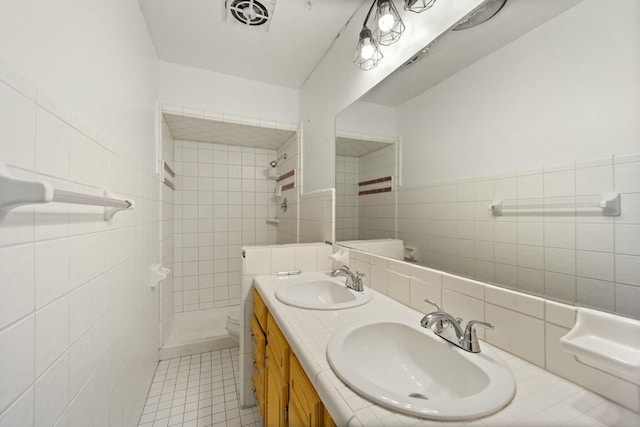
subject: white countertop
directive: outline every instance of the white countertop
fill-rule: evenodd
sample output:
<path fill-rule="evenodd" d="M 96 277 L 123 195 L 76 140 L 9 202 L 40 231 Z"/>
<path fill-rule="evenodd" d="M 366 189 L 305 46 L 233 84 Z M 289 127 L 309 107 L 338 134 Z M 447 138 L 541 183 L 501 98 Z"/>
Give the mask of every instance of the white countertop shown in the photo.
<path fill-rule="evenodd" d="M 363 398 L 350 389 L 335 375 L 326 358 L 326 346 L 332 335 L 341 327 L 361 319 L 390 317 L 414 320 L 418 324 L 423 314 L 371 289 L 374 295 L 371 301 L 366 305 L 350 309 L 335 311 L 323 311 L 300 309 L 283 304 L 275 298 L 274 293 L 277 288 L 301 277 L 257 276 L 254 282 L 256 287 L 329 412 L 338 426 L 402 426 L 417 425 L 432 426 L 436 425 L 507 426 L 525 425 L 530 426 L 640 426 L 640 415 L 487 343 L 482 341 L 481 346 L 492 348 L 512 370 L 517 383 L 517 390 L 514 399 L 502 410 L 490 416 L 465 422 L 451 422 L 424 420 L 394 412 Z M 309 279 L 326 277 L 328 273 L 304 273 Z"/>

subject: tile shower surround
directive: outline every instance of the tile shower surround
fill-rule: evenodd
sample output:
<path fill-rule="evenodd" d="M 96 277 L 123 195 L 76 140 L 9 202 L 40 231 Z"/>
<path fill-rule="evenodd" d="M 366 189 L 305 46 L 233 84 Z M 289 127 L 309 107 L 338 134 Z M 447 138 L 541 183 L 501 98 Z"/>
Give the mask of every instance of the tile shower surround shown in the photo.
<path fill-rule="evenodd" d="M 149 289 L 148 268 L 159 260 L 159 212 L 162 189 L 158 176 L 140 166 L 75 115 L 63 110 L 36 88 L 0 67 L 0 161 L 6 162 L 11 173 L 20 178 L 47 181 L 55 188 L 101 195 L 103 188 L 110 188 L 116 195 L 136 200 L 135 210 L 118 213 L 109 223 L 102 220 L 102 208 L 58 203 L 26 206 L 13 210 L 0 225 L 0 398 L 0 427 L 45 426 L 136 425 L 157 363 L 158 312 L 157 293 Z"/>
<path fill-rule="evenodd" d="M 278 153 L 274 150 L 190 141 L 174 140 L 174 165 L 176 190 L 174 194 L 174 312 L 186 312 L 240 304 L 240 249 L 242 245 L 276 244 L 276 227 L 266 223 L 266 219 L 276 217 L 276 204 L 273 196 L 276 182 L 268 179 L 264 173 Z"/>
<path fill-rule="evenodd" d="M 395 232 L 395 212 L 381 202 L 394 203 L 388 193 L 360 197 L 360 239 L 394 237 L 404 240 L 405 246 L 418 247 L 418 258 L 424 265 L 560 300 L 640 318 L 640 189 L 640 154 L 613 156 L 571 164 L 414 187 L 401 186 L 397 193 L 397 236 Z M 501 199 L 506 204 L 532 204 L 589 202 L 597 206 L 601 193 L 616 192 L 621 194 L 622 216 L 606 217 L 599 213 L 567 210 L 558 211 L 516 213 L 505 210 L 503 216 L 494 217 L 488 208 L 494 199 Z M 362 211 L 367 211 L 372 218 L 363 220 Z M 377 227 L 368 226 L 367 221 L 377 222 Z"/>
<path fill-rule="evenodd" d="M 396 190 L 398 186 L 398 178 L 396 169 L 397 145 L 393 144 L 360 157 L 337 156 L 336 165 L 336 241 L 381 238 L 395 238 L 396 220 Z M 391 186 L 393 190 L 390 192 L 359 196 L 359 191 L 364 189 L 369 190 L 389 186 L 388 182 L 376 184 L 361 188 L 357 183 L 383 177 L 392 176 Z"/>

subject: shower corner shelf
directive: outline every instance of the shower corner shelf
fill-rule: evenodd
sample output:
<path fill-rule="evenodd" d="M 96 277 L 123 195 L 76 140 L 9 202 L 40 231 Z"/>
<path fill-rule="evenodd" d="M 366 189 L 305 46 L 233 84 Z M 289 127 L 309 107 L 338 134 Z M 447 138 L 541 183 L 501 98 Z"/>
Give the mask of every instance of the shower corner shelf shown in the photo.
<path fill-rule="evenodd" d="M 280 221 L 278 218 L 267 218 L 266 221 L 267 224 L 276 225 L 278 225 Z"/>
<path fill-rule="evenodd" d="M 13 177 L 4 163 L 0 162 L 0 223 L 4 220 L 7 214 L 13 209 L 24 205 L 48 203 L 53 202 L 100 206 L 104 207 L 103 220 L 110 221 L 116 213 L 123 210 L 132 210 L 135 206 L 134 200 L 117 199 L 109 190 L 104 189 L 103 197 L 63 190 L 56 190 L 49 184 L 44 182 L 23 180 Z"/>

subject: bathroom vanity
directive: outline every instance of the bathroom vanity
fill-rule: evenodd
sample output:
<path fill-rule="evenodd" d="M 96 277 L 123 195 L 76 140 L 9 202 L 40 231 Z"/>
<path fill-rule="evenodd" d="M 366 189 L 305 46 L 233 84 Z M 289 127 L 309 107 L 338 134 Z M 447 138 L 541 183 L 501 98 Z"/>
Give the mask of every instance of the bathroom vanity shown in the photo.
<path fill-rule="evenodd" d="M 253 301 L 254 313 L 251 320 L 251 333 L 253 345 L 254 372 L 252 378 L 257 406 L 265 426 L 312 426 L 335 427 L 336 425 L 327 411 L 290 346 L 258 292 L 254 288 L 253 293 Z"/>
<path fill-rule="evenodd" d="M 367 304 L 343 310 L 307 310 L 282 303 L 276 296 L 276 291 L 296 279 L 280 276 L 256 276 L 251 294 L 253 309 L 251 321 L 254 367 L 252 380 L 260 413 L 266 426 L 350 426 L 447 425 L 450 421 L 427 419 L 406 415 L 378 404 L 354 391 L 336 375 L 327 358 L 327 345 L 340 329 L 358 322 L 390 317 L 401 318 L 418 325 L 424 314 L 372 289 L 373 296 Z M 506 425 L 561 425 L 599 426 L 608 425 L 640 425 L 640 415 L 628 410 L 581 387 L 483 341 L 481 345 L 483 352 L 473 355 L 482 358 L 497 355 L 512 372 L 518 388 L 513 399 L 495 413 L 480 418 L 464 421 L 465 425 L 501 426 Z M 313 280 L 321 273 L 303 273 Z M 364 352 L 361 356 L 364 364 L 370 355 Z"/>

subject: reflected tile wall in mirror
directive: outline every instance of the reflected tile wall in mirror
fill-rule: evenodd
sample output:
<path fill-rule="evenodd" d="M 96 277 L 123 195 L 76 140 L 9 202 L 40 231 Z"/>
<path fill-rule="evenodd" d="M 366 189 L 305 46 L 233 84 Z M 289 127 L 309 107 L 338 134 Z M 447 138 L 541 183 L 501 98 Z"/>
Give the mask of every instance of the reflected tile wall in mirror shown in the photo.
<path fill-rule="evenodd" d="M 416 257 L 420 264 L 547 297 L 640 318 L 640 214 L 640 154 L 610 157 L 563 167 L 554 167 L 424 186 L 400 187 L 398 191 L 398 237 L 408 246 L 418 247 Z M 617 217 L 605 216 L 591 209 L 561 209 L 515 212 L 505 211 L 502 216 L 492 216 L 489 206 L 495 198 L 510 204 L 535 204 L 592 202 L 595 207 L 603 192 L 621 192 L 622 215 Z M 386 232 L 368 233 L 367 238 L 388 237 Z M 371 205 L 378 195 L 367 196 Z"/>

